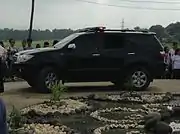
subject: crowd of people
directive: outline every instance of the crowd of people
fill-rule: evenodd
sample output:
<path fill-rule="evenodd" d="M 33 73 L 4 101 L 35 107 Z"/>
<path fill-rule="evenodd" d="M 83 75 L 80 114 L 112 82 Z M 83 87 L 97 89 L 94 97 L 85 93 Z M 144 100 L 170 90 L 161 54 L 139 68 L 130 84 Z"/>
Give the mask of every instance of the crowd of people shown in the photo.
<path fill-rule="evenodd" d="M 180 79 L 180 48 L 178 48 L 178 44 L 179 43 L 175 42 L 174 41 L 173 46 L 170 50 L 168 47 L 164 47 L 165 56 L 164 57 L 164 61 L 166 64 L 166 68 L 165 75 L 163 77 L 167 79 Z"/>
<path fill-rule="evenodd" d="M 6 50 L 10 52 L 11 50 L 11 52 L 15 52 L 19 51 L 28 50 L 36 48 L 41 48 L 41 45 L 40 44 L 36 44 L 36 45 L 34 48 L 32 45 L 32 39 L 22 40 L 22 45 L 19 49 L 15 44 L 16 43 L 14 39 L 9 39 L 9 43 L 8 47 L 5 46 L 3 42 L 4 41 L 0 41 L 0 45 L 6 49 Z M 49 47 L 50 45 L 50 43 L 46 41 L 45 41 L 43 45 L 44 49 L 45 47 Z M 54 40 L 52 45 L 56 45 L 54 44 L 58 43 L 58 40 Z"/>
<path fill-rule="evenodd" d="M 6 79 L 13 80 L 15 80 L 15 77 L 13 75 L 11 69 L 12 71 L 13 59 L 13 55 L 18 52 L 20 51 L 29 50 L 36 48 L 41 48 L 41 45 L 40 44 L 36 44 L 36 45 L 34 48 L 32 45 L 32 39 L 22 40 L 21 46 L 19 49 L 16 45 L 16 43 L 14 39 L 9 39 L 9 43 L 6 47 L 3 42 L 4 41 L 0 41 L 0 48 L 1 46 L 4 50 L 4 53 L 6 54 L 3 54 L 7 56 L 3 58 L 6 58 L 6 67 L 7 65 L 6 77 L 5 75 Z M 49 47 L 50 45 L 50 43 L 46 41 L 45 43 L 44 41 L 43 48 Z M 54 40 L 52 45 L 56 45 L 54 44 L 58 43 L 58 40 Z"/>

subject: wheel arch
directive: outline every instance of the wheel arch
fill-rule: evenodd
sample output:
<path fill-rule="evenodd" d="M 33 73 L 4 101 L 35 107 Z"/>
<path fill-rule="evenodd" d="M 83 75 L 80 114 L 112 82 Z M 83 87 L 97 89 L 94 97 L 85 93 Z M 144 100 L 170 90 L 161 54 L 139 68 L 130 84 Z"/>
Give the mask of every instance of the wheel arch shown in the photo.
<path fill-rule="evenodd" d="M 59 74 L 62 68 L 63 70 L 63 67 L 61 67 L 57 64 L 55 63 L 50 62 L 46 63 L 42 63 L 38 68 L 39 72 L 38 70 L 39 73 L 42 69 L 47 68 L 53 68 L 57 74 Z"/>
<path fill-rule="evenodd" d="M 125 69 L 127 73 L 129 69 L 130 70 L 131 70 L 135 68 L 143 68 L 147 70 L 145 71 L 148 71 L 152 82 L 153 78 L 153 70 L 152 72 L 153 68 L 152 70 L 151 65 L 146 62 L 134 62 L 136 63 L 131 63 L 125 66 Z"/>

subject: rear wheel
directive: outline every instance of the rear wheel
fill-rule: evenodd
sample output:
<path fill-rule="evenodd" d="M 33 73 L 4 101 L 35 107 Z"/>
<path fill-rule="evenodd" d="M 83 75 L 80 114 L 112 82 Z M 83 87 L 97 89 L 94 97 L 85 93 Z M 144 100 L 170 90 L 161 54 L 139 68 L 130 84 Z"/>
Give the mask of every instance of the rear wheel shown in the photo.
<path fill-rule="evenodd" d="M 42 69 L 38 77 L 38 81 L 36 87 L 39 89 L 37 90 L 43 93 L 47 93 L 51 92 L 51 87 L 58 82 L 60 82 L 63 84 L 62 81 L 61 82 L 59 78 L 57 74 L 57 73 L 53 68 L 49 67 Z"/>
<path fill-rule="evenodd" d="M 129 90 L 135 90 L 139 91 L 140 90 L 144 90 L 150 85 L 151 79 L 149 72 L 144 68 L 142 67 L 137 67 L 133 69 L 132 69 L 127 75 L 125 78 L 125 88 L 129 88 Z"/>

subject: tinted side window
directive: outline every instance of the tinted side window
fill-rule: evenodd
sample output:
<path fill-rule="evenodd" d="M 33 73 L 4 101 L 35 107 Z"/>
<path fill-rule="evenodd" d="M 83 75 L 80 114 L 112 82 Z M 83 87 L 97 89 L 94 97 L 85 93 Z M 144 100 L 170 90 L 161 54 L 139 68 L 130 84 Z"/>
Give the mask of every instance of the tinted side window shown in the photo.
<path fill-rule="evenodd" d="M 119 49 L 124 47 L 125 40 L 123 36 L 124 35 L 118 34 L 112 34 L 106 33 L 104 36 L 104 49 Z"/>
<path fill-rule="evenodd" d="M 133 45 L 133 44 L 136 45 L 146 48 L 153 48 L 162 49 L 162 47 L 160 43 L 158 41 L 154 35 L 148 35 L 138 34 L 140 35 L 136 34 L 132 34 L 128 36 L 127 39 L 130 44 Z"/>
<path fill-rule="evenodd" d="M 76 46 L 76 50 L 75 48 L 76 51 L 80 51 L 84 52 L 96 50 L 98 47 L 98 42 L 97 38 L 98 39 L 96 35 L 94 34 L 84 34 L 86 35 L 82 35 L 75 39 L 74 42 Z"/>

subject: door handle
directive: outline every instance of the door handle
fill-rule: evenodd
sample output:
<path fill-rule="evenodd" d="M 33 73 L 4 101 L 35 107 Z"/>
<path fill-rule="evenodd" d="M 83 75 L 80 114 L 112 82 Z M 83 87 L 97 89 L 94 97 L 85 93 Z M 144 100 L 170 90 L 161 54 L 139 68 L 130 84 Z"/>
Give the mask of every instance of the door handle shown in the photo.
<path fill-rule="evenodd" d="M 93 53 L 95 54 L 92 54 L 92 56 L 97 57 L 101 55 L 97 53 Z"/>
<path fill-rule="evenodd" d="M 128 55 L 135 55 L 135 53 L 131 52 L 133 53 L 128 53 Z"/>

